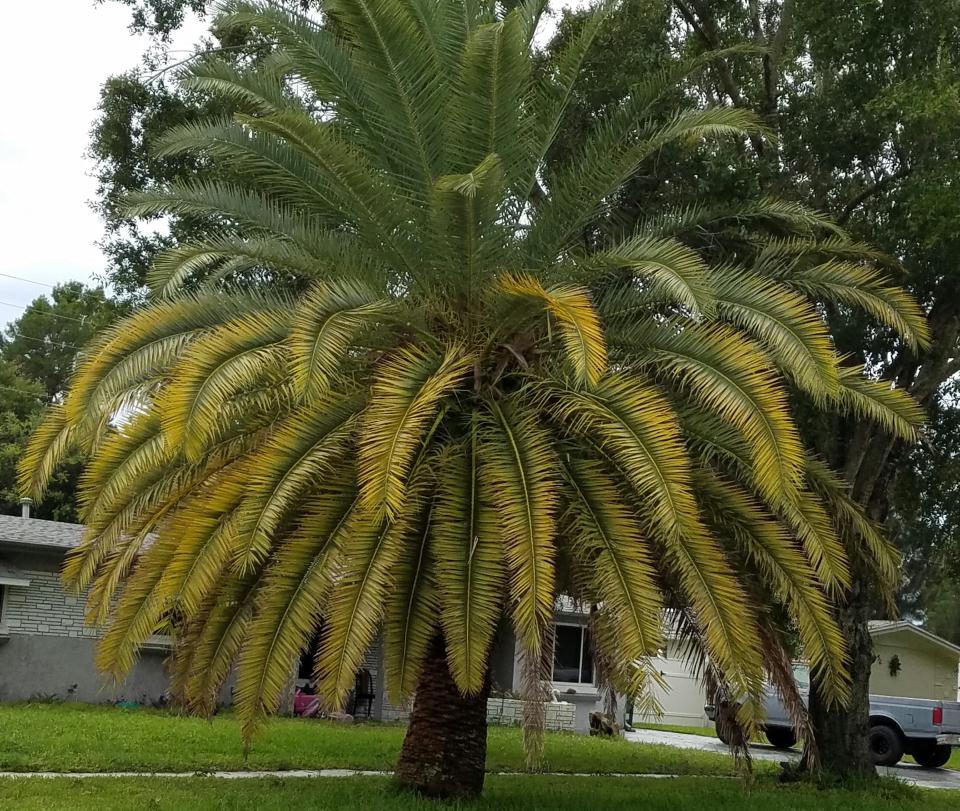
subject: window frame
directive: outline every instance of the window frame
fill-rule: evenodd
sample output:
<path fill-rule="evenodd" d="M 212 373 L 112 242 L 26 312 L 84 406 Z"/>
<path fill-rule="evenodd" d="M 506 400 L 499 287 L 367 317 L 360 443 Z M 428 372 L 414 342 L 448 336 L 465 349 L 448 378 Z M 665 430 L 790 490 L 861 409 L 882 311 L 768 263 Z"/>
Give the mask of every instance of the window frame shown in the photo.
<path fill-rule="evenodd" d="M 580 630 L 580 646 L 578 660 L 578 677 L 582 679 L 583 671 L 585 641 L 590 629 L 587 623 L 570 620 L 554 620 L 554 627 L 573 627 Z M 553 678 L 553 668 L 551 672 L 551 682 L 559 688 L 596 688 L 593 663 L 591 660 L 591 681 L 561 681 Z"/>
<path fill-rule="evenodd" d="M 0 636 L 6 636 L 10 633 L 7 624 L 7 605 L 9 589 L 7 585 L 0 583 Z"/>

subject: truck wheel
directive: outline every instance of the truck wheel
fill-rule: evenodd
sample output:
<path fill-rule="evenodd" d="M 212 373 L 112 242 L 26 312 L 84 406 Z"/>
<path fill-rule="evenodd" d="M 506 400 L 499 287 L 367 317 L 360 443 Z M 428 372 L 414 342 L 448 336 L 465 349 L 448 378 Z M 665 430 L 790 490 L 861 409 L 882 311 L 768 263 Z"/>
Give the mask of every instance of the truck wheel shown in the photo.
<path fill-rule="evenodd" d="M 904 747 L 898 731 L 888 726 L 882 725 L 876 725 L 869 728 L 869 746 L 875 765 L 884 766 L 893 766 L 900 760 L 904 752 Z"/>
<path fill-rule="evenodd" d="M 765 729 L 765 734 L 770 744 L 779 749 L 790 749 L 796 744 L 797 740 L 796 736 L 791 728 L 785 727 L 770 726 Z"/>
<path fill-rule="evenodd" d="M 721 726 L 719 718 L 715 722 L 715 729 L 717 737 L 722 744 L 729 745 L 729 738 L 723 734 L 721 730 Z"/>
<path fill-rule="evenodd" d="M 916 762 L 921 766 L 927 768 L 938 768 L 943 766 L 950 758 L 952 751 L 951 746 L 925 742 L 916 745 L 911 753 Z"/>

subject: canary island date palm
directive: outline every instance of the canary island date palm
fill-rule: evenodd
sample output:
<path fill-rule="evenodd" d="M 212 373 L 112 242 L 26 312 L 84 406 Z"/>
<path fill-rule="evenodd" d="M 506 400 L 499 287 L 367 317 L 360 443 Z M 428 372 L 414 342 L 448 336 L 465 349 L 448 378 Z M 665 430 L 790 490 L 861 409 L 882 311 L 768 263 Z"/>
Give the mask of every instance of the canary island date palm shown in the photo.
<path fill-rule="evenodd" d="M 764 133 L 750 113 L 730 107 L 662 113 L 657 92 L 672 76 L 654 77 L 598 122 L 570 164 L 545 175 L 545 159 L 593 34 L 611 7 L 600 8 L 548 70 L 537 65 L 531 44 L 541 8 L 532 2 L 508 10 L 472 0 L 328 0 L 316 20 L 268 3 L 223 6 L 219 25 L 254 27 L 276 50 L 246 71 L 214 60 L 193 66 L 182 81 L 238 110 L 231 118 L 176 128 L 157 146 L 161 154 L 192 152 L 217 171 L 131 201 L 132 214 L 212 215 L 221 225 L 203 241 L 176 247 L 157 261 L 147 304 L 106 332 L 81 357 L 70 392 L 37 429 L 22 468 L 23 488 L 38 499 L 57 459 L 74 446 L 90 452 L 82 493 L 86 538 L 64 565 L 65 583 L 88 596 L 89 620 L 106 624 L 97 663 L 121 679 L 149 635 L 172 626 L 177 640 L 171 668 L 175 692 L 191 709 L 209 712 L 234 668 L 237 711 L 247 738 L 277 709 L 295 661 L 320 631 L 314 677 L 327 706 L 341 707 L 368 646 L 382 632 L 387 689 L 414 704 L 396 779 L 429 795 L 468 795 L 483 785 L 490 650 L 498 623 L 507 617 L 534 679 L 544 658 L 560 589 L 594 605 L 594 640 L 610 682 L 629 695 L 643 694 L 668 607 L 702 653 L 710 675 L 744 696 L 741 721 L 755 716 L 765 669 L 785 688 L 783 629 L 795 628 L 809 660 L 841 702 L 847 688 L 842 640 L 830 612 L 849 579 L 839 532 L 848 532 L 888 578 L 895 558 L 828 469 L 806 452 L 791 412 L 790 396 L 883 422 L 901 437 L 912 437 L 919 417 L 908 397 L 836 355 L 821 306 L 861 307 L 912 345 L 925 341 L 924 317 L 870 252 L 813 212 L 773 200 L 733 203 L 728 211 L 654 212 L 635 232 L 611 239 L 598 226 L 624 180 L 668 142 L 708 148 L 711 139 Z"/>

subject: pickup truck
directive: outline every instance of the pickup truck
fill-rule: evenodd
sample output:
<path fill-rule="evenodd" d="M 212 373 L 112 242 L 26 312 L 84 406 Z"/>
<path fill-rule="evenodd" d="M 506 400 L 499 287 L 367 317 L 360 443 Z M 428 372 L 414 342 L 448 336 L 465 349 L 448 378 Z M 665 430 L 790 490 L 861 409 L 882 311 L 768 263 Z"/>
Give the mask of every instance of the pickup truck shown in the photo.
<path fill-rule="evenodd" d="M 950 759 L 952 746 L 960 746 L 960 703 L 911 698 L 870 695 L 869 743 L 875 764 L 883 766 L 893 766 L 906 754 L 911 755 L 919 765 L 929 768 L 941 767 Z M 768 740 L 775 748 L 789 749 L 797 743 L 797 736 L 784 706 L 773 687 L 767 687 L 764 703 L 766 715 L 764 731 Z M 798 666 L 794 670 L 800 692 L 805 701 L 810 689 L 806 668 Z M 708 704 L 705 709 L 708 718 L 716 724 L 716 707 Z M 726 742 L 718 728 L 717 733 L 722 742 Z"/>

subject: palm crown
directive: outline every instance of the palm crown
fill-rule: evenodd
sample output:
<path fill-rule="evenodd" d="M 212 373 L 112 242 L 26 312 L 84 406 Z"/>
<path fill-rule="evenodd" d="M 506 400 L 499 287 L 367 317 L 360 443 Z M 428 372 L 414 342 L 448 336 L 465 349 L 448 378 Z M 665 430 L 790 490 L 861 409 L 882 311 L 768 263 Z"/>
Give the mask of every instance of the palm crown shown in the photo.
<path fill-rule="evenodd" d="M 384 628 L 388 687 L 410 695 L 432 639 L 441 631 L 451 672 L 464 694 L 481 689 L 496 625 L 505 612 L 531 662 L 541 655 L 560 588 L 597 606 L 595 644 L 621 688 L 636 693 L 646 675 L 642 662 L 660 646 L 663 608 L 673 608 L 719 678 L 755 695 L 781 624 L 758 601 L 780 604 L 835 698 L 845 694 L 843 646 L 829 607 L 849 578 L 841 534 L 849 531 L 887 576 L 895 564 L 888 548 L 827 468 L 805 452 L 787 394 L 799 391 L 817 407 L 880 420 L 897 436 L 911 437 L 919 416 L 910 399 L 838 358 L 818 303 L 862 307 L 911 344 L 925 341 L 924 319 L 910 299 L 888 281 L 879 260 L 824 219 L 797 206 L 762 199 L 719 211 L 656 212 L 624 239 L 604 238 L 604 208 L 635 169 L 665 144 L 761 130 L 748 112 L 727 108 L 662 113 L 654 104 L 668 75 L 641 87 L 597 125 L 571 163 L 545 174 L 545 160 L 585 52 L 606 11 L 599 10 L 549 69 L 537 68 L 531 44 L 540 8 L 532 2 L 504 12 L 471 0 L 326 0 L 322 24 L 270 4 L 230 4 L 220 23 L 255 27 L 277 46 L 272 55 L 247 72 L 213 60 L 194 67 L 184 81 L 236 108 L 233 118 L 175 129 L 159 145 L 162 152 L 196 151 L 221 171 L 131 202 L 134 212 L 213 216 L 221 225 L 205 242 L 177 247 L 157 261 L 148 304 L 106 332 L 81 359 L 68 398 L 48 412 L 23 464 L 23 486 L 38 498 L 57 459 L 77 445 L 92 453 L 84 484 L 85 543 L 68 560 L 64 578 L 79 591 L 90 586 L 89 616 L 108 623 L 99 663 L 119 677 L 131 666 L 140 644 L 165 623 L 177 626 L 176 686 L 196 707 L 207 708 L 235 662 L 239 710 L 248 732 L 278 705 L 293 660 L 323 626 L 316 668 L 319 690 L 333 705 L 341 701 L 377 628 Z"/>

